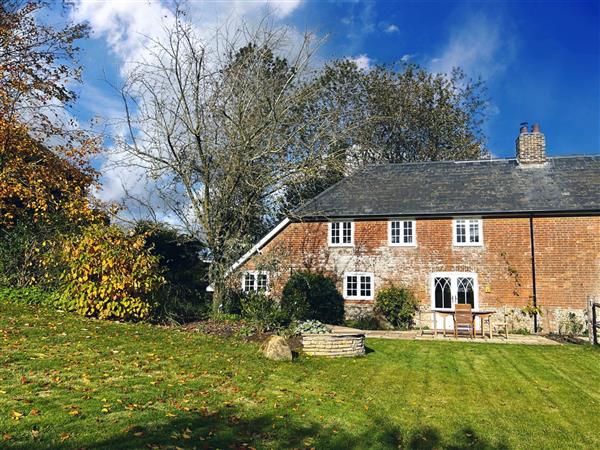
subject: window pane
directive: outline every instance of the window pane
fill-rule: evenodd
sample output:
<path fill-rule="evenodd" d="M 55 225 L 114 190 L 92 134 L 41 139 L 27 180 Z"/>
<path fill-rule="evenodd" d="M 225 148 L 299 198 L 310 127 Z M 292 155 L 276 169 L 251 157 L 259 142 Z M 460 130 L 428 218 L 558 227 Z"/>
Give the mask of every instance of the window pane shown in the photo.
<path fill-rule="evenodd" d="M 435 308 L 451 308 L 451 283 L 450 278 L 444 277 L 440 277 L 434 279 L 435 299 Z"/>
<path fill-rule="evenodd" d="M 391 243 L 394 244 L 400 244 L 401 234 L 400 222 L 398 221 L 392 221 L 391 224 Z"/>
<path fill-rule="evenodd" d="M 348 297 L 352 297 L 352 296 L 356 297 L 358 294 L 358 283 L 357 276 L 347 276 L 346 279 L 346 293 Z"/>
<path fill-rule="evenodd" d="M 258 274 L 257 279 L 257 290 L 260 291 L 266 291 L 268 288 L 268 279 L 267 274 Z"/>
<path fill-rule="evenodd" d="M 413 222 L 411 221 L 404 221 L 403 224 L 403 241 L 406 245 L 407 244 L 413 243 Z"/>
<path fill-rule="evenodd" d="M 246 273 L 244 277 L 244 292 L 247 292 L 255 290 L 255 275 L 250 273 Z"/>
<path fill-rule="evenodd" d="M 335 222 L 331 223 L 331 243 L 334 244 L 339 244 L 340 242 L 340 223 L 338 222 Z"/>
<path fill-rule="evenodd" d="M 466 225 L 464 220 L 457 220 L 456 223 L 456 242 L 459 243 L 466 243 Z"/>
<path fill-rule="evenodd" d="M 479 243 L 479 221 L 475 220 L 471 220 L 469 224 L 469 241 L 472 243 Z"/>
<path fill-rule="evenodd" d="M 369 276 L 361 276 L 360 279 L 361 283 L 360 288 L 360 296 L 363 297 L 370 297 L 371 295 L 371 277 Z"/>
<path fill-rule="evenodd" d="M 346 244 L 350 244 L 352 241 L 352 237 L 351 233 L 352 229 L 352 225 L 351 222 L 344 222 L 342 223 L 343 227 L 343 230 L 342 243 Z"/>
<path fill-rule="evenodd" d="M 467 277 L 462 277 L 457 279 L 457 303 L 462 304 L 470 304 L 474 309 L 474 295 L 473 278 Z"/>

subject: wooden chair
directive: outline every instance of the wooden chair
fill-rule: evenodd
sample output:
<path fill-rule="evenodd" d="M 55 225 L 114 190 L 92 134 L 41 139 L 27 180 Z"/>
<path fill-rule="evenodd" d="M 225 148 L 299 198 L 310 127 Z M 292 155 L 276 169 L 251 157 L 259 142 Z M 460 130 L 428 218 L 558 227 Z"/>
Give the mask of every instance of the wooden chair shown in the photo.
<path fill-rule="evenodd" d="M 497 320 L 492 321 L 492 327 L 494 331 L 498 334 L 500 334 L 499 330 L 503 330 L 505 338 L 508 339 L 508 321 L 506 309 L 504 306 L 501 311 L 497 311 L 494 315 L 495 320 L 497 316 L 501 317 Z"/>
<path fill-rule="evenodd" d="M 471 304 L 455 304 L 454 327 L 454 336 L 458 338 L 458 333 L 465 331 L 469 333 L 470 337 L 474 338 L 475 330 L 475 325 L 473 316 L 471 310 Z"/>
<path fill-rule="evenodd" d="M 426 323 L 432 323 L 433 325 L 430 329 L 428 325 L 426 325 L 429 332 L 435 336 L 437 333 L 435 317 L 436 319 L 435 312 L 431 311 L 423 310 L 419 306 L 418 313 L 418 321 L 419 335 L 421 336 L 425 335 L 425 329 L 423 325 L 425 320 L 424 316 L 429 314 L 429 321 Z"/>

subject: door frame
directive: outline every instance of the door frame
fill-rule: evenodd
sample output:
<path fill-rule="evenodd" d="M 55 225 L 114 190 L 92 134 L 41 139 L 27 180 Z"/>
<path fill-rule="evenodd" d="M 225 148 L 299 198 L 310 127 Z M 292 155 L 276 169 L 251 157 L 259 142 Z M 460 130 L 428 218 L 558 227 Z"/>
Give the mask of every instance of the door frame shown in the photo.
<path fill-rule="evenodd" d="M 450 271 L 448 272 L 432 272 L 430 276 L 430 302 L 432 309 L 448 310 L 451 311 L 455 309 L 456 300 L 457 298 L 457 285 L 456 281 L 458 278 L 469 277 L 473 279 L 474 303 L 474 310 L 479 310 L 479 296 L 478 277 L 476 272 L 470 272 Z M 451 278 L 451 308 L 436 308 L 435 303 L 435 279 L 441 277 Z"/>

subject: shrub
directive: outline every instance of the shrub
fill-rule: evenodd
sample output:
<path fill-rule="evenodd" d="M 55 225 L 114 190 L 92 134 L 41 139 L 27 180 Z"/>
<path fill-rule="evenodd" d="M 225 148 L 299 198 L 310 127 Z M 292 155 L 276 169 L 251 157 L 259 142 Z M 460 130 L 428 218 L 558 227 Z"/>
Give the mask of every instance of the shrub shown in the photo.
<path fill-rule="evenodd" d="M 57 299 L 57 294 L 54 292 L 49 292 L 37 287 L 13 288 L 5 288 L 0 288 L 0 300 L 3 301 L 32 305 L 53 305 Z"/>
<path fill-rule="evenodd" d="M 569 312 L 566 318 L 560 321 L 559 326 L 559 334 L 565 334 L 569 336 L 575 336 L 583 334 L 585 329 L 585 325 L 583 321 L 579 320 L 576 314 L 572 312 Z"/>
<path fill-rule="evenodd" d="M 61 306 L 68 310 L 75 311 L 83 315 L 107 319 L 140 320 L 148 319 L 155 305 L 155 300 L 153 296 L 164 282 L 159 270 L 157 257 L 150 254 L 146 248 L 144 236 L 129 234 L 114 226 L 92 225 L 84 230 L 82 234 L 68 237 L 61 246 L 56 259 L 67 267 L 60 277 L 62 290 L 60 298 Z"/>
<path fill-rule="evenodd" d="M 381 323 L 380 319 L 374 315 L 370 314 L 362 314 L 352 319 L 345 321 L 345 325 L 349 327 L 364 330 L 379 330 L 385 328 Z"/>
<path fill-rule="evenodd" d="M 241 314 L 243 318 L 250 322 L 262 331 L 271 331 L 276 330 L 282 326 L 290 323 L 281 309 L 278 303 L 261 292 L 249 292 L 241 298 Z"/>
<path fill-rule="evenodd" d="M 77 227 L 66 222 L 62 217 L 55 215 L 51 223 L 39 223 L 20 221 L 9 227 L 0 227 L 0 286 L 12 287 L 41 286 L 48 290 L 53 290 L 56 286 L 56 282 L 62 270 L 54 265 L 51 270 L 43 264 L 45 254 L 52 249 L 52 244 L 60 239 L 62 235 L 77 231 Z"/>
<path fill-rule="evenodd" d="M 293 274 L 286 284 L 283 290 L 281 304 L 282 309 L 289 318 L 293 320 L 318 320 L 325 323 L 338 324 L 343 321 L 344 307 L 343 298 L 337 289 L 332 279 L 320 274 L 304 271 L 300 271 Z"/>
<path fill-rule="evenodd" d="M 296 325 L 294 329 L 295 334 L 325 334 L 331 332 L 331 329 L 324 324 L 316 320 L 307 320 Z"/>
<path fill-rule="evenodd" d="M 409 289 L 398 287 L 388 287 L 377 292 L 376 299 L 375 311 L 383 315 L 394 327 L 402 329 L 407 329 L 413 324 L 418 305 L 417 301 L 412 293 Z"/>
<path fill-rule="evenodd" d="M 161 322 L 182 323 L 202 319 L 208 314 L 209 300 L 206 290 L 208 283 L 208 264 L 202 260 L 201 255 L 205 248 L 201 242 L 190 236 L 168 227 L 163 224 L 146 221 L 141 221 L 136 224 L 134 231 L 136 235 L 142 235 L 145 239 L 145 247 L 153 255 L 159 257 L 159 264 L 165 283 L 157 297 L 158 306 L 152 316 L 153 321 Z"/>

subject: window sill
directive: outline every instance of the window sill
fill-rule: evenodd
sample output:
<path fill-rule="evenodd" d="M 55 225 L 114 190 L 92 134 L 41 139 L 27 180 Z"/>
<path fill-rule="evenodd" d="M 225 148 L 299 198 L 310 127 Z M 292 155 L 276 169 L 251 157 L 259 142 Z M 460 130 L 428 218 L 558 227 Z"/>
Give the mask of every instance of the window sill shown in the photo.
<path fill-rule="evenodd" d="M 411 248 L 417 247 L 417 243 L 405 244 L 399 243 L 401 244 L 395 243 L 388 243 L 388 246 L 393 247 L 407 247 Z"/>
<path fill-rule="evenodd" d="M 483 247 L 483 243 L 458 243 L 454 242 L 453 245 L 455 247 Z"/>
<path fill-rule="evenodd" d="M 329 243 L 328 245 L 329 247 L 342 248 L 352 248 L 356 246 L 352 243 L 353 244 L 333 244 Z"/>
<path fill-rule="evenodd" d="M 346 296 L 345 295 L 344 300 L 355 301 L 370 301 L 374 300 L 374 297 L 350 297 Z"/>

